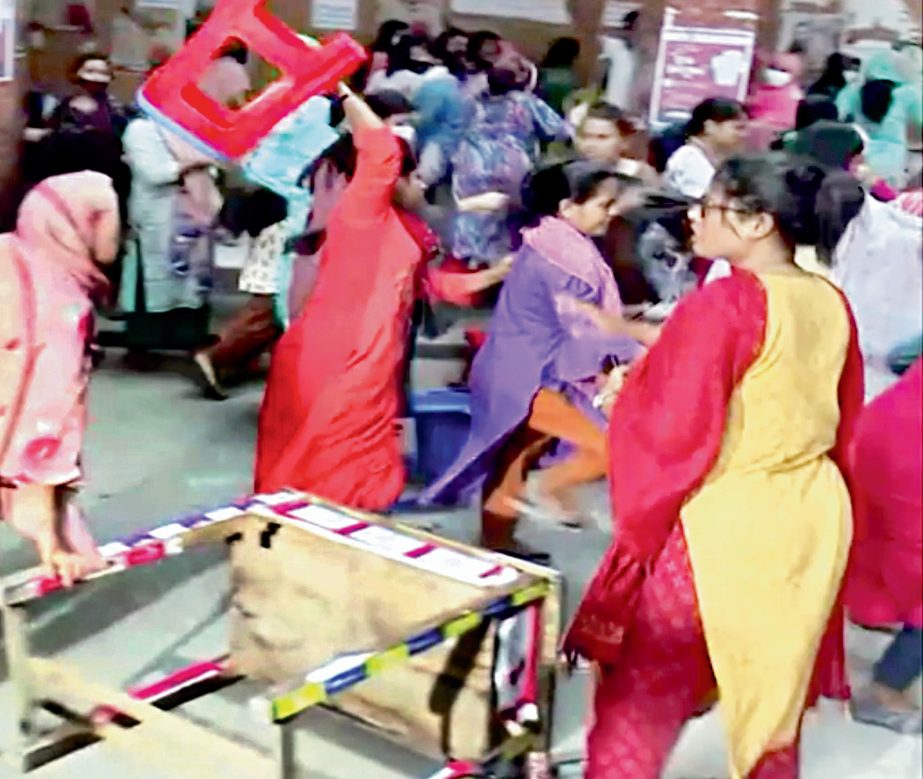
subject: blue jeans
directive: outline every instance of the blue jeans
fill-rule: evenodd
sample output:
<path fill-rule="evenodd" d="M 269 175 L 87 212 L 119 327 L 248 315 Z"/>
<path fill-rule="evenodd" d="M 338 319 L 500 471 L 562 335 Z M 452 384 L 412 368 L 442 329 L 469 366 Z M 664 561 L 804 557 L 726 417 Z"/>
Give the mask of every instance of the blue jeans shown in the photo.
<path fill-rule="evenodd" d="M 905 627 L 894 639 L 874 668 L 874 681 L 895 690 L 902 691 L 908 689 L 917 677 L 923 673 L 923 630 L 910 627 Z"/>

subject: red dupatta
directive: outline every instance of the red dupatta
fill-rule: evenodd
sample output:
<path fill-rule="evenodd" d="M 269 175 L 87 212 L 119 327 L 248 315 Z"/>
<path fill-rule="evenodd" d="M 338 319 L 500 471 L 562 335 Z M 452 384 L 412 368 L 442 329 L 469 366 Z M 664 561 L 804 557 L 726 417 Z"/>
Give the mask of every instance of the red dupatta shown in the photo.
<path fill-rule="evenodd" d="M 632 628 L 640 591 L 680 515 L 683 504 L 707 478 L 720 453 L 731 394 L 762 350 L 767 316 L 766 291 L 754 275 L 736 270 L 732 276 L 715 282 L 684 299 L 668 321 L 656 345 L 628 376 L 612 415 L 610 426 L 610 464 L 611 498 L 616 519 L 615 538 L 590 583 L 565 638 L 563 650 L 571 659 L 578 655 L 606 664 L 616 663 L 627 632 Z M 848 478 L 846 451 L 862 402 L 862 367 L 851 313 L 850 345 L 839 389 L 841 414 L 837 443 L 831 456 Z M 846 691 L 842 607 L 838 603 L 820 651 L 813 692 L 842 696 Z"/>

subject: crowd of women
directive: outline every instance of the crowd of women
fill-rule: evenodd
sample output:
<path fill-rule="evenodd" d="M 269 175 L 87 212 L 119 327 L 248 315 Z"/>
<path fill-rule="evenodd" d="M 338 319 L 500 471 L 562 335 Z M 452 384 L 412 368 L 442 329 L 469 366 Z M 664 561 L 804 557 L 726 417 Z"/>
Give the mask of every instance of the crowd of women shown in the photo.
<path fill-rule="evenodd" d="M 32 143 L 55 139 L 64 159 L 35 173 L 14 229 L 0 243 L 1 328 L 0 471 L 4 518 L 35 540 L 43 563 L 70 583 L 100 562 L 72 499 L 79 477 L 93 311 L 113 289 L 105 272 L 123 244 L 118 311 L 128 319 L 129 347 L 192 349 L 210 397 L 225 397 L 221 372 L 274 346 L 258 432 L 255 489 L 299 488 L 356 508 L 387 512 L 407 488 L 397 423 L 421 307 L 441 301 L 493 309 L 469 372 L 472 420 L 469 438 L 453 465 L 417 498 L 422 505 L 481 499 L 481 544 L 501 552 L 549 560 L 515 538 L 520 515 L 579 529 L 585 522 L 577 487 L 608 477 L 616 533 L 567 631 L 564 653 L 593 661 L 598 672 L 586 770 L 592 779 L 657 778 L 684 724 L 720 698 L 734 777 L 797 778 L 802 716 L 819 695 L 847 698 L 843 613 L 862 625 L 901 630 L 852 704 L 857 719 L 904 733 L 920 733 L 921 713 L 906 694 L 922 667 L 921 353 L 923 282 L 921 184 L 907 172 L 908 138 L 923 125 L 920 90 L 901 75 L 892 52 L 881 52 L 863 66 L 836 54 L 819 80 L 803 90 L 793 56 L 767 57 L 747 105 L 717 97 L 701 103 L 681 130 L 652 137 L 638 119 L 615 105 L 571 96 L 575 43 L 557 42 L 540 69 L 495 35 L 449 30 L 433 41 L 396 22 L 381 28 L 368 67 L 337 94 L 305 108 L 287 129 L 303 149 L 331 133 L 307 167 L 284 154 L 272 173 L 275 191 L 232 186 L 248 172 L 225 171 L 223 194 L 210 159 L 149 118 L 126 116 L 104 95 L 110 76 L 103 56 L 84 58 L 75 70 L 81 92 L 61 105 L 51 126 L 32 123 Z M 250 300 L 216 340 L 205 342 L 212 254 L 217 228 L 253 238 L 243 277 Z M 238 51 L 228 51 L 208 77 L 210 95 L 231 106 L 250 89 Z M 101 133 L 118 152 L 89 172 L 72 151 Z"/>

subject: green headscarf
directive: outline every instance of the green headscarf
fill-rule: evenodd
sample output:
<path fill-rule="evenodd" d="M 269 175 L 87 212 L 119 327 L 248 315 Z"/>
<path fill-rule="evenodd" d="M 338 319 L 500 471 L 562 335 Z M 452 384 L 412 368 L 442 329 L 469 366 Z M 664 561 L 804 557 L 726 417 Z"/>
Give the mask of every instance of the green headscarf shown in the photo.
<path fill-rule="evenodd" d="M 897 86 L 902 86 L 905 82 L 905 78 L 900 72 L 894 52 L 888 50 L 878 52 L 868 60 L 863 69 L 864 81 L 881 80 L 885 80 L 893 82 Z"/>

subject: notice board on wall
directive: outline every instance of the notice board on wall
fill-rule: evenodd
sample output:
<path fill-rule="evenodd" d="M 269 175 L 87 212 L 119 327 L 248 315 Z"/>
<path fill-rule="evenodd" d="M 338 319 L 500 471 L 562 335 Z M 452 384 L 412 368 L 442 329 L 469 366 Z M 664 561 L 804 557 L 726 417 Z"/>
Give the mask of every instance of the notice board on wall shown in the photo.
<path fill-rule="evenodd" d="M 720 97 L 741 100 L 745 98 L 754 56 L 755 34 L 752 30 L 739 29 L 675 26 L 668 11 L 662 31 L 655 68 L 654 81 L 649 116 L 651 125 L 662 126 L 687 119 L 696 105 L 707 98 Z"/>

